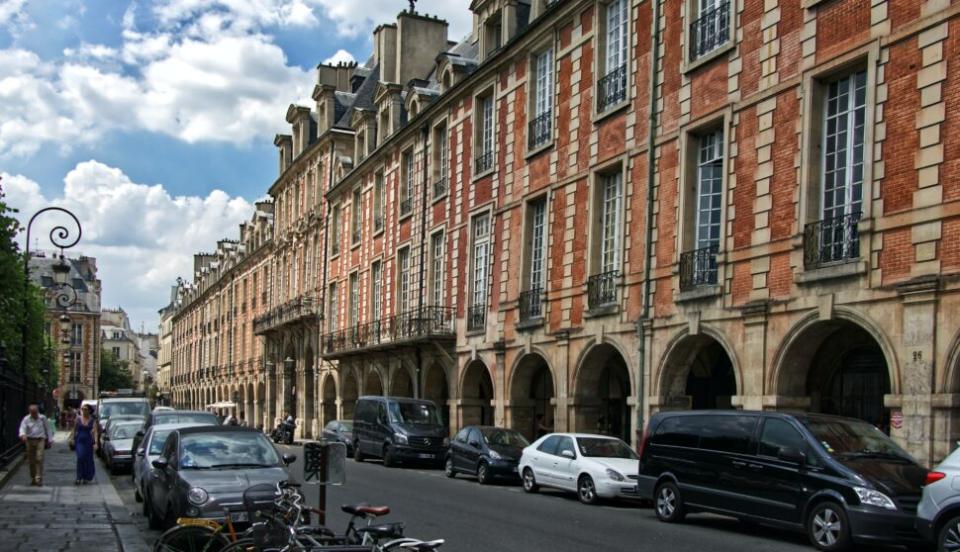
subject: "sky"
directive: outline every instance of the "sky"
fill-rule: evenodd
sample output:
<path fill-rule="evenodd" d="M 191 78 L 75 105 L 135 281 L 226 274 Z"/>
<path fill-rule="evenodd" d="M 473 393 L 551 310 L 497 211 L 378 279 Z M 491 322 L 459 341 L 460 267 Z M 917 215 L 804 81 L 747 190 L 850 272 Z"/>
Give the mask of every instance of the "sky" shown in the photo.
<path fill-rule="evenodd" d="M 407 0 L 0 0 L 0 188 L 23 222 L 43 206 L 58 205 L 77 213 L 83 227 L 81 241 L 69 254 L 96 257 L 103 288 L 102 306 L 126 309 L 134 327 L 156 332 L 158 309 L 167 304 L 170 286 L 179 275 L 190 280 L 193 252 L 213 251 L 219 238 L 237 238 L 239 224 L 252 216 L 253 202 L 261 198 L 278 175 L 273 135 L 290 131 L 284 119 L 289 103 L 310 104 L 317 63 L 368 59 L 372 48 L 371 33 L 376 24 L 392 22 Z M 450 40 L 464 38 L 470 29 L 469 0 L 418 0 L 417 12 L 440 16 L 450 23 Z M 48 229 L 63 220 L 48 212 L 35 222 L 31 247 L 49 250 Z"/>

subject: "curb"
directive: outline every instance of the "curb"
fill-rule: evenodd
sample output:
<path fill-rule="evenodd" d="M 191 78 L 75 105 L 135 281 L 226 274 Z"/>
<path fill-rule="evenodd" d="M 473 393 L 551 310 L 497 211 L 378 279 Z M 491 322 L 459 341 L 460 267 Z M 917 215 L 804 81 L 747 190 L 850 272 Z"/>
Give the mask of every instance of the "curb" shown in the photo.
<path fill-rule="evenodd" d="M 6 484 L 16 473 L 22 465 L 25 460 L 25 456 L 23 454 L 19 454 L 16 459 L 10 462 L 5 470 L 0 471 L 0 489 L 2 489 Z"/>

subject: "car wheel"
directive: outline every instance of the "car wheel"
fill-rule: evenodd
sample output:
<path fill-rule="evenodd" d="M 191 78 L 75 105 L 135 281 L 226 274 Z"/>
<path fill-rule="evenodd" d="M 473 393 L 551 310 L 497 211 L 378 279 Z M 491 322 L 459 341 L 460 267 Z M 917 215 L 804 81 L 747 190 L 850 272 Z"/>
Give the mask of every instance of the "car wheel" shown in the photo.
<path fill-rule="evenodd" d="M 582 475 L 578 481 L 578 497 L 581 502 L 585 504 L 592 505 L 598 503 L 598 498 L 594 481 L 589 475 Z"/>
<path fill-rule="evenodd" d="M 530 468 L 526 468 L 523 472 L 522 477 L 522 484 L 524 491 L 530 493 L 534 493 L 538 491 L 539 487 L 536 481 L 533 473 Z"/>
<path fill-rule="evenodd" d="M 449 478 L 455 478 L 457 474 L 454 468 L 452 456 L 447 456 L 444 465 L 444 469 L 445 475 Z"/>
<path fill-rule="evenodd" d="M 479 484 L 484 485 L 489 483 L 489 468 L 486 462 L 481 461 L 478 466 L 477 473 L 477 480 Z"/>
<path fill-rule="evenodd" d="M 393 454 L 392 447 L 385 445 L 383 452 L 383 465 L 386 467 L 395 467 L 395 460 Z"/>
<path fill-rule="evenodd" d="M 814 507 L 808 516 L 807 525 L 808 536 L 813 546 L 822 551 L 834 552 L 846 549 L 850 543 L 850 530 L 847 516 L 843 508 L 834 502 L 823 502 Z"/>
<path fill-rule="evenodd" d="M 356 462 L 364 462 L 364 456 L 360 449 L 359 443 L 357 441 L 353 446 L 353 457 Z"/>
<path fill-rule="evenodd" d="M 938 535 L 937 545 L 940 552 L 956 552 L 960 551 L 960 516 L 956 516 L 948 520 L 941 528 Z"/>
<path fill-rule="evenodd" d="M 670 523 L 682 521 L 685 516 L 685 508 L 678 487 L 672 482 L 666 482 L 657 487 L 655 494 L 655 511 L 657 518 L 661 521 Z"/>

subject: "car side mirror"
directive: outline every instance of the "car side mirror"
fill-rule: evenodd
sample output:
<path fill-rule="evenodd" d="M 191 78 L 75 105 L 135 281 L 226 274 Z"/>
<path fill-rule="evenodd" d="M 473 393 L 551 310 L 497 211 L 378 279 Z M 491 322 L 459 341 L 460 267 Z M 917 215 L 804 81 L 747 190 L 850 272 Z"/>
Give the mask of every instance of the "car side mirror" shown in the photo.
<path fill-rule="evenodd" d="M 156 469 L 163 471 L 167 468 L 169 464 L 166 458 L 161 457 L 152 461 L 152 466 Z"/>
<path fill-rule="evenodd" d="M 138 449 L 136 452 L 136 456 L 139 457 L 144 457 L 145 455 L 145 451 L 142 449 Z"/>
<path fill-rule="evenodd" d="M 574 452 L 568 449 L 566 450 L 561 451 L 561 456 L 571 459 L 575 459 L 575 457 L 576 457 Z"/>
<path fill-rule="evenodd" d="M 795 464 L 801 467 L 805 465 L 806 459 L 805 453 L 794 447 L 781 447 L 778 453 L 778 459 Z"/>
<path fill-rule="evenodd" d="M 288 466 L 296 461 L 297 457 L 295 454 L 291 454 L 287 453 L 289 454 L 283 454 L 281 458 L 284 465 Z"/>

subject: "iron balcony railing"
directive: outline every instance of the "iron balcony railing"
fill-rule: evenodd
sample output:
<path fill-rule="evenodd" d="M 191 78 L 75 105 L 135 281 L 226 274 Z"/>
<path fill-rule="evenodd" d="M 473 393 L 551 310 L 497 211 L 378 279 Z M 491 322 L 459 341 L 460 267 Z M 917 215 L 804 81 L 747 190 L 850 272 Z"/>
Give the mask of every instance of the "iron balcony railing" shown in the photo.
<path fill-rule="evenodd" d="M 521 323 L 530 321 L 542 318 L 543 314 L 543 302 L 542 300 L 543 292 L 542 288 L 538 287 L 520 293 L 519 298 L 519 316 Z"/>
<path fill-rule="evenodd" d="M 467 311 L 467 331 L 475 331 L 483 329 L 485 327 L 487 306 L 484 303 L 479 305 L 474 305 L 469 307 Z"/>
<path fill-rule="evenodd" d="M 255 318 L 253 324 L 254 333 L 260 335 L 288 324 L 304 321 L 315 321 L 318 317 L 319 312 L 317 303 L 312 296 L 304 295 L 291 300 L 269 310 L 262 315 Z"/>
<path fill-rule="evenodd" d="M 617 299 L 617 283 L 620 271 L 614 270 L 591 276 L 588 280 L 588 307 L 591 309 L 612 305 L 616 303 Z"/>
<path fill-rule="evenodd" d="M 399 207 L 400 215 L 403 216 L 408 214 L 412 212 L 412 198 L 408 197 L 400 201 Z"/>
<path fill-rule="evenodd" d="M 434 199 L 441 197 L 447 193 L 448 189 L 448 180 L 445 175 L 434 182 Z"/>
<path fill-rule="evenodd" d="M 856 212 L 807 224 L 804 228 L 804 264 L 807 269 L 818 268 L 825 265 L 847 262 L 860 258 L 860 254 L 858 224 L 861 218 L 861 212 Z"/>
<path fill-rule="evenodd" d="M 604 112 L 610 107 L 626 100 L 627 76 L 627 69 L 626 64 L 622 64 L 609 72 L 598 81 L 597 91 L 598 97 L 598 112 Z"/>
<path fill-rule="evenodd" d="M 699 18 L 690 24 L 690 37 L 691 45 L 689 54 L 691 62 L 714 50 L 729 40 L 730 30 L 730 4 L 728 0 L 720 3 L 715 7 L 702 13 Z"/>
<path fill-rule="evenodd" d="M 479 154 L 475 159 L 475 173 L 479 174 L 487 171 L 493 168 L 493 151 L 487 151 Z"/>
<path fill-rule="evenodd" d="M 325 356 L 335 356 L 424 339 L 439 338 L 449 338 L 454 336 L 454 320 L 452 308 L 444 307 L 426 306 L 383 319 L 357 324 L 322 335 L 322 348 Z"/>
<path fill-rule="evenodd" d="M 705 247 L 686 252 L 680 255 L 679 264 L 680 290 L 685 291 L 701 286 L 715 285 L 717 281 L 717 262 L 718 244 Z"/>
<path fill-rule="evenodd" d="M 552 137 L 552 127 L 553 115 L 552 111 L 548 111 L 539 115 L 530 121 L 528 125 L 528 149 L 534 149 L 548 143 Z"/>

